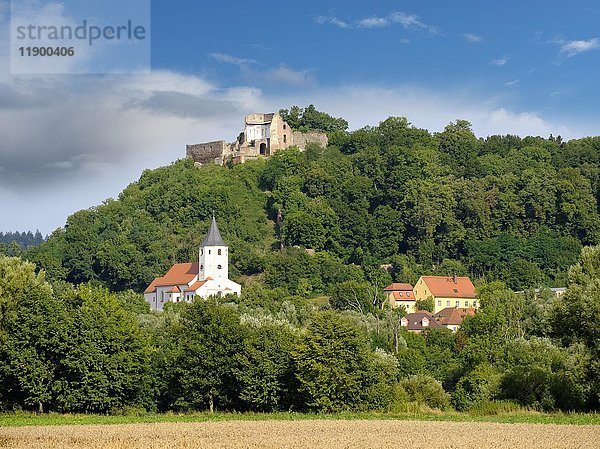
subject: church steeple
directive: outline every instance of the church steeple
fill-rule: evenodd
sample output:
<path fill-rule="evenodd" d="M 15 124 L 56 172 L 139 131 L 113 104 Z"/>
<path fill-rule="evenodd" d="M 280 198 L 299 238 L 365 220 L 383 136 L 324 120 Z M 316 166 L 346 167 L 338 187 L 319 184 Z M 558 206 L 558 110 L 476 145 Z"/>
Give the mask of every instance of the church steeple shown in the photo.
<path fill-rule="evenodd" d="M 210 278 L 219 282 L 228 279 L 228 247 L 222 238 L 218 228 L 214 214 L 213 213 L 212 221 L 205 237 L 200 245 L 199 258 L 199 280 Z"/>
<path fill-rule="evenodd" d="M 217 226 L 216 220 L 214 215 L 213 215 L 211 224 L 207 233 L 204 239 L 200 245 L 200 247 L 211 246 L 227 246 L 223 240 Z"/>

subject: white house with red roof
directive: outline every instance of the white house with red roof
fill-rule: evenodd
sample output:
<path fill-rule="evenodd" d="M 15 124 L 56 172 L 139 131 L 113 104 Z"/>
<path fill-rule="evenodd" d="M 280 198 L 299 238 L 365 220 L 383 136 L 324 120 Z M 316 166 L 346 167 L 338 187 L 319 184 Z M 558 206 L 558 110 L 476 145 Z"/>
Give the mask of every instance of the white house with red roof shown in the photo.
<path fill-rule="evenodd" d="M 213 295 L 222 296 L 229 294 L 241 295 L 241 286 L 228 278 L 228 247 L 223 240 L 217 226 L 214 215 L 207 234 L 201 244 L 199 251 L 199 262 L 183 263 L 176 264 L 163 276 L 155 279 L 143 293 L 152 310 L 163 310 L 164 305 L 168 302 L 191 302 L 195 296 L 206 298 Z"/>

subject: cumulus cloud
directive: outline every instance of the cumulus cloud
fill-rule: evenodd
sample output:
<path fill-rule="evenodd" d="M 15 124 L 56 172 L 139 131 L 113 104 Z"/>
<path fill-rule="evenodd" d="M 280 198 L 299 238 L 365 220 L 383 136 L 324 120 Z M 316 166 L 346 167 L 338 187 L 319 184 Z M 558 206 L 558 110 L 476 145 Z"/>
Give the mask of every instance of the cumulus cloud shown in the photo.
<path fill-rule="evenodd" d="M 557 41 L 561 44 L 560 55 L 569 58 L 588 51 L 593 50 L 600 48 L 600 38 L 594 38 L 587 40 Z"/>
<path fill-rule="evenodd" d="M 470 33 L 466 33 L 461 36 L 466 40 L 466 41 L 474 43 L 478 43 L 483 41 L 483 39 L 481 36 Z"/>
<path fill-rule="evenodd" d="M 342 28 L 369 29 L 389 27 L 396 24 L 401 26 L 406 29 L 419 30 L 424 31 L 432 35 L 440 34 L 437 27 L 422 22 L 418 16 L 396 11 L 384 16 L 370 16 L 350 22 L 342 20 L 336 17 L 320 16 L 315 17 L 315 22 L 321 25 L 330 24 Z"/>

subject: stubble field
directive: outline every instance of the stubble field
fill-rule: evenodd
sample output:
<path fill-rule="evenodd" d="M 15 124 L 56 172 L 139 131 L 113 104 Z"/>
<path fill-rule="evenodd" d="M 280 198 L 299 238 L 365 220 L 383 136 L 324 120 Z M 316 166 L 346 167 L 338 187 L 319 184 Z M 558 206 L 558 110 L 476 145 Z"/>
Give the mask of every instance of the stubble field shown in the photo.
<path fill-rule="evenodd" d="M 89 449 L 104 448 L 117 449 L 142 448 L 146 449 L 183 448 L 240 449 L 244 448 L 337 449 L 345 448 L 378 449 L 403 447 L 418 448 L 583 448 L 597 448 L 600 441 L 600 425 L 506 424 L 478 422 L 443 422 L 380 420 L 308 420 L 304 421 L 228 421 L 222 422 L 92 425 L 40 426 L 0 428 L 0 448 Z"/>

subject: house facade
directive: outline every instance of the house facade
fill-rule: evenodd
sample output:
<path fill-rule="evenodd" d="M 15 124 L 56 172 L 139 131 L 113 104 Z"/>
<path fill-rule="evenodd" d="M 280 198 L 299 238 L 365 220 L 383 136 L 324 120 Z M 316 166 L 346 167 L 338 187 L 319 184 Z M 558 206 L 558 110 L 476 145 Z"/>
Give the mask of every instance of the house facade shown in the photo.
<path fill-rule="evenodd" d="M 384 288 L 384 293 L 387 301 L 392 308 L 404 308 L 408 313 L 412 312 L 416 312 L 415 303 L 416 303 L 413 291 L 413 285 L 406 283 L 393 283 Z"/>
<path fill-rule="evenodd" d="M 479 304 L 477 300 L 477 295 L 474 286 L 469 277 L 453 276 L 421 276 L 417 282 L 413 289 L 415 300 L 425 300 L 431 296 L 434 300 L 434 314 L 448 307 L 459 308 L 478 308 Z"/>
<path fill-rule="evenodd" d="M 163 310 L 165 304 L 169 302 L 191 302 L 195 296 L 206 298 L 210 296 L 224 296 L 228 294 L 241 295 L 241 286 L 228 278 L 228 248 L 221 236 L 214 216 L 208 231 L 200 246 L 198 262 L 174 264 L 165 275 L 154 279 L 144 292 L 144 296 L 152 310 Z"/>

